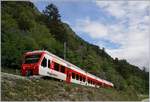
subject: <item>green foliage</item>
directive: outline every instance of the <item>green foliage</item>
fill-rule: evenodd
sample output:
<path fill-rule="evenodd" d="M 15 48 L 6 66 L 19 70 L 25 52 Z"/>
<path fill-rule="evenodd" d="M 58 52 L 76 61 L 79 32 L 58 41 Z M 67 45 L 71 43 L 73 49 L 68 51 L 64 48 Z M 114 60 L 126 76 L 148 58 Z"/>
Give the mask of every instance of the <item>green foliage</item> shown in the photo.
<path fill-rule="evenodd" d="M 16 20 L 18 20 L 18 24 L 21 30 L 28 30 L 34 26 L 34 25 L 33 21 L 34 22 L 31 18 L 33 17 L 30 15 L 30 12 L 24 11 L 25 12 L 21 12 L 19 15 L 18 19 Z"/>

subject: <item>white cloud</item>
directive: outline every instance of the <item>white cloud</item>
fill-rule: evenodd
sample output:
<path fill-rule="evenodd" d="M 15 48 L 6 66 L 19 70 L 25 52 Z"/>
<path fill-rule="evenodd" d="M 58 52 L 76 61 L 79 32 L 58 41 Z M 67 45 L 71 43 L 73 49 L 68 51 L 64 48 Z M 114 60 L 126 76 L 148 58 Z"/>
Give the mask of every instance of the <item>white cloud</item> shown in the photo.
<path fill-rule="evenodd" d="M 150 59 L 149 52 L 150 28 L 150 8 L 149 1 L 103 1 L 96 1 L 97 6 L 104 10 L 108 15 L 114 16 L 117 20 L 116 24 L 109 24 L 109 22 L 105 22 L 108 23 L 104 25 L 101 21 L 93 21 L 88 18 L 80 20 L 77 21 L 77 29 L 88 34 L 94 39 L 103 38 L 115 43 L 121 44 L 122 45 L 120 48 L 116 49 L 106 49 L 107 52 L 114 57 L 119 57 L 117 58 L 125 59 L 132 64 L 136 65 L 140 67 L 144 66 L 149 67 L 149 61 Z M 127 23 L 127 25 L 124 24 Z"/>
<path fill-rule="evenodd" d="M 126 7 L 124 5 L 125 2 L 121 1 L 108 1 L 110 2 L 102 1 L 96 1 L 96 3 L 97 5 L 105 10 L 112 15 L 117 17 L 118 18 L 119 18 L 125 15 L 127 13 L 125 11 Z"/>
<path fill-rule="evenodd" d="M 78 29 L 80 31 L 85 32 L 89 34 L 91 34 L 89 35 L 93 38 L 100 38 L 105 36 L 108 35 L 108 30 L 105 26 L 105 25 L 95 22 L 91 22 L 89 18 L 84 19 L 86 20 L 78 20 L 77 23 L 76 29 Z"/>

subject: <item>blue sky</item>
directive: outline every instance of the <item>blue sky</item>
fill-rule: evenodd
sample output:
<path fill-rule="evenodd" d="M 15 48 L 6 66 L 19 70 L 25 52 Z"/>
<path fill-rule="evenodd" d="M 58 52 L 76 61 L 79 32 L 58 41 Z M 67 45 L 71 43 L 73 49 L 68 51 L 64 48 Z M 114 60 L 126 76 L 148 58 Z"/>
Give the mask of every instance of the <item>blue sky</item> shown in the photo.
<path fill-rule="evenodd" d="M 46 6 L 51 3 L 55 4 L 58 8 L 61 16 L 62 21 L 68 23 L 71 27 L 76 33 L 79 36 L 90 43 L 91 43 L 101 47 L 99 48 L 105 47 L 106 51 L 113 57 L 117 57 L 121 59 L 125 59 L 132 64 L 136 65 L 140 67 L 147 66 L 145 67 L 149 68 L 149 38 L 150 38 L 149 34 L 150 34 L 149 30 L 150 22 L 149 24 L 150 18 L 150 2 L 148 1 L 96 1 L 91 0 L 83 1 L 75 0 L 71 1 L 67 0 L 48 0 L 42 1 L 38 0 L 38 1 L 35 0 L 34 3 L 41 12 L 45 7 Z"/>

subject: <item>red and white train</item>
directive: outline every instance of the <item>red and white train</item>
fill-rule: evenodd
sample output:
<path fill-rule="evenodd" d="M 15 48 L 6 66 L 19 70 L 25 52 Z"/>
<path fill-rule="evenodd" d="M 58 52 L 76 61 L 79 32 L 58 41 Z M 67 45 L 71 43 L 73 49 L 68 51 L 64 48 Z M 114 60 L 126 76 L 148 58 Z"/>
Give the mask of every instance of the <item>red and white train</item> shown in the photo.
<path fill-rule="evenodd" d="M 87 72 L 72 64 L 67 61 L 66 61 L 55 55 L 47 51 L 41 51 L 37 50 L 39 51 L 34 51 L 25 53 L 24 55 L 24 59 L 21 70 L 22 71 L 22 75 L 25 76 L 28 74 L 32 75 L 36 75 L 47 76 L 62 80 L 66 81 L 68 83 L 74 83 L 83 85 L 87 86 L 96 87 L 113 87 L 114 85 L 112 83 L 97 77 Z"/>

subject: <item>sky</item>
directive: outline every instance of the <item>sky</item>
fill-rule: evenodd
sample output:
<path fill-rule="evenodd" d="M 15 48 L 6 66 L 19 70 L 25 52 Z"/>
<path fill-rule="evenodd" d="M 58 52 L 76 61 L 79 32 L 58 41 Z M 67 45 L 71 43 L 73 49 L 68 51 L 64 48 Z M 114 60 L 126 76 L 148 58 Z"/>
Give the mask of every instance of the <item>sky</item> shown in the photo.
<path fill-rule="evenodd" d="M 110 1 L 82 0 L 84 1 L 78 0 L 71 0 L 73 1 L 65 0 L 32 0 L 32 1 L 38 9 L 42 12 L 48 4 L 52 3 L 56 5 L 58 7 L 61 18 L 62 21 L 68 23 L 71 27 L 76 33 L 79 36 L 86 41 L 87 41 L 100 47 L 100 48 L 104 47 L 107 53 L 111 55 L 114 59 L 116 57 L 120 59 L 126 59 L 128 62 L 141 68 L 144 66 L 147 67 L 147 71 L 149 71 L 150 63 L 149 65 L 150 57 L 150 52 L 149 48 L 150 44 L 150 1 L 128 1 L 122 0 L 114 1 Z"/>

